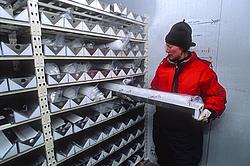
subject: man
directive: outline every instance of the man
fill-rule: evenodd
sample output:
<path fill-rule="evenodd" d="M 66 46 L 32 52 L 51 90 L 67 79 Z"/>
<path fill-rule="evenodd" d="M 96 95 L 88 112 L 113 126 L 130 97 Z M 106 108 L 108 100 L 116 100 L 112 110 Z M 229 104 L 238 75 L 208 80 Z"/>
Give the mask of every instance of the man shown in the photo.
<path fill-rule="evenodd" d="M 157 107 L 154 117 L 153 137 L 156 148 L 156 154 L 158 158 L 158 163 L 162 166 L 197 166 L 201 159 L 202 154 L 203 136 L 203 125 L 213 119 L 219 117 L 225 109 L 226 98 L 226 94 L 225 90 L 218 82 L 216 73 L 209 67 L 210 63 L 209 62 L 198 58 L 195 52 L 188 51 L 190 47 L 196 45 L 192 41 L 192 36 L 191 38 L 192 31 L 191 27 L 183 21 L 175 24 L 166 36 L 165 40 L 167 48 L 166 47 L 167 57 L 163 59 L 158 68 L 151 84 L 152 89 L 163 91 L 196 96 L 197 95 L 202 97 L 204 104 L 204 108 L 198 120 L 193 119 L 189 114 L 176 110 L 170 110 L 165 108 Z"/>

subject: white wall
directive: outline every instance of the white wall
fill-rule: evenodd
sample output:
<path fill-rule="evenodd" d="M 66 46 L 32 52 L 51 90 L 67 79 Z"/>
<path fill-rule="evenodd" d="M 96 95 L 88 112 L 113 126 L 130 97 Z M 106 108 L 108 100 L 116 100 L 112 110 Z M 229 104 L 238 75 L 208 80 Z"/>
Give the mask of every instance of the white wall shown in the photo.
<path fill-rule="evenodd" d="M 202 49 L 205 45 L 210 46 L 215 50 L 211 53 L 213 62 L 221 84 L 226 88 L 228 101 L 226 110 L 221 119 L 214 121 L 211 126 L 211 133 L 208 127 L 205 136 L 204 157 L 201 165 L 216 166 L 250 166 L 250 69 L 249 65 L 250 61 L 250 10 L 250 0 L 192 0 L 194 1 L 186 0 L 121 0 L 116 2 L 121 2 L 127 5 L 129 8 L 138 13 L 146 13 L 149 17 L 149 75 L 151 80 L 157 67 L 161 60 L 165 56 L 164 39 L 166 34 L 174 23 L 180 21 L 184 18 L 190 20 L 190 19 L 207 20 L 213 18 L 220 19 L 218 26 L 214 28 L 211 35 L 211 29 L 205 29 L 197 28 L 204 34 L 204 38 L 194 38 L 194 40 L 198 40 L 196 49 Z M 196 25 L 192 25 L 193 30 L 197 29 Z"/>
<path fill-rule="evenodd" d="M 217 71 L 220 80 L 227 89 L 228 99 L 227 109 L 223 117 L 212 126 L 211 135 L 208 158 L 208 166 L 225 165 L 232 166 L 236 165 L 245 166 L 250 166 L 250 87 L 250 69 L 249 65 L 250 59 L 250 32 L 249 34 L 250 26 L 250 0 L 244 0 L 234 1 L 232 0 L 223 0 L 222 11 L 221 18 L 222 22 L 220 30 L 219 43 L 219 54 L 217 62 Z"/>

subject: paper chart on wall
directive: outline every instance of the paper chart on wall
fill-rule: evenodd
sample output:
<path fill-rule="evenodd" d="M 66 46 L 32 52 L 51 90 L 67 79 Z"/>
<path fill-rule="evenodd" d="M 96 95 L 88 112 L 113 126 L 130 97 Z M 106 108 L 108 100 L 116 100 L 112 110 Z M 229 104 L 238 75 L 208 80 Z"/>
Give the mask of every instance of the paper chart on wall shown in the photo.
<path fill-rule="evenodd" d="M 215 67 L 216 63 L 216 59 L 218 51 L 218 43 L 219 29 L 220 19 L 186 19 L 186 21 L 192 28 L 192 32 L 193 32 L 192 36 L 193 40 L 196 44 L 197 45 L 189 50 L 191 50 L 196 52 L 200 58 L 205 59 L 211 61 L 214 67 Z"/>

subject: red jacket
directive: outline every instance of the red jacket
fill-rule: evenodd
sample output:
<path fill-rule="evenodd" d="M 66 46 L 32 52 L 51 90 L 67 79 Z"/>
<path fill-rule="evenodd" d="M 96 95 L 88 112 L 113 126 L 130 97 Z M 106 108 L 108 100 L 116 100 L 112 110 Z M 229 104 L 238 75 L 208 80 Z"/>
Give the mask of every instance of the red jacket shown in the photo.
<path fill-rule="evenodd" d="M 216 73 L 209 67 L 209 62 L 198 58 L 195 52 L 192 52 L 189 58 L 185 60 L 179 64 L 176 64 L 170 61 L 166 58 L 163 59 L 159 66 L 157 70 L 154 78 L 151 84 L 152 89 L 168 92 L 173 92 L 182 94 L 193 95 L 193 96 L 197 95 L 202 97 L 204 103 L 204 107 L 212 111 L 216 112 L 217 116 L 221 115 L 225 108 L 226 98 L 226 91 L 218 82 Z"/>

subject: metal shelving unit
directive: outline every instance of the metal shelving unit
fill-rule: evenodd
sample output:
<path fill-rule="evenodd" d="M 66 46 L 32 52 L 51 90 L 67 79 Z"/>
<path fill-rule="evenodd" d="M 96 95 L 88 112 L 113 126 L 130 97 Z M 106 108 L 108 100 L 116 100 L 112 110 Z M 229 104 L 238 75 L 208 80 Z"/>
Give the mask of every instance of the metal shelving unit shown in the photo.
<path fill-rule="evenodd" d="M 35 91 L 38 89 L 36 88 L 29 88 L 31 89 L 26 89 L 13 91 L 5 92 L 0 93 L 0 96 L 4 96 L 13 95 L 21 93 L 23 93 Z"/>
<path fill-rule="evenodd" d="M 128 144 L 135 140 L 145 134 L 144 133 L 143 131 L 142 133 L 137 136 L 132 140 L 131 140 L 128 142 L 126 143 Z M 124 147 L 126 146 L 121 146 L 123 147 L 119 147 L 117 150 L 117 151 L 123 148 Z M 99 164 L 102 160 L 101 160 L 97 162 L 96 161 L 95 165 Z M 107 157 L 108 157 L 112 155 L 114 153 L 111 153 L 106 156 Z"/>
<path fill-rule="evenodd" d="M 80 151 L 69 157 L 64 159 L 65 160 L 63 160 L 57 163 L 60 164 L 66 161 L 67 160 L 68 160 L 76 155 L 80 154 L 80 153 L 85 151 L 96 146 L 109 139 L 123 132 L 130 127 L 137 124 L 137 123 L 133 124 L 132 126 L 129 126 L 129 127 L 124 129 L 120 131 L 118 131 L 115 133 L 111 135 L 110 135 L 101 141 L 92 145 L 89 147 Z M 137 122 L 139 123 L 141 121 Z M 121 148 L 117 149 L 118 150 Z"/>
<path fill-rule="evenodd" d="M 35 118 L 32 118 L 32 119 L 21 122 L 15 123 L 14 124 L 8 123 L 4 125 L 0 126 L 0 131 L 5 130 L 10 128 L 14 128 L 14 127 L 29 123 L 35 121 L 41 120 L 41 118 L 39 117 Z"/>
<path fill-rule="evenodd" d="M 127 76 L 112 78 L 107 78 L 96 80 L 87 81 L 83 81 L 72 83 L 68 83 L 55 85 L 51 85 L 47 86 L 48 89 L 52 88 L 61 87 L 67 86 L 80 85 L 93 83 L 97 83 L 109 81 L 120 80 L 122 80 L 126 78 L 137 77 L 144 76 L 144 74 L 133 74 L 135 75 Z"/>
<path fill-rule="evenodd" d="M 100 2 L 96 1 L 94 2 L 99 3 L 99 4 L 96 4 L 96 7 L 92 7 L 94 6 L 90 4 L 87 4 L 93 2 L 93 1 L 84 0 L 79 2 L 80 1 L 74 1 L 60 0 L 56 1 L 42 0 L 42 2 L 39 2 L 39 5 L 45 6 L 51 8 L 50 4 L 53 4 L 53 8 L 55 8 L 58 6 L 62 6 L 67 9 L 69 7 L 77 7 L 81 8 L 77 10 L 84 10 L 84 11 L 83 15 L 89 17 L 97 19 L 103 19 L 103 17 L 107 17 L 105 19 L 105 21 L 110 22 L 114 20 L 120 21 L 125 23 L 130 24 L 132 23 L 145 26 L 146 25 L 145 21 L 139 21 L 131 19 L 126 16 L 121 16 L 113 14 L 115 13 L 108 12 L 102 9 L 100 9 L 100 4 L 101 6 Z M 47 2 L 52 2 L 49 4 L 45 4 Z M 41 3 L 44 2 L 46 2 L 45 3 Z"/>
<path fill-rule="evenodd" d="M 121 39 L 121 37 L 112 35 L 100 34 L 92 32 L 81 31 L 79 30 L 71 29 L 67 29 L 60 27 L 51 26 L 47 25 L 41 25 L 41 28 L 47 30 L 51 30 L 46 33 L 55 33 L 55 31 L 58 31 L 63 33 L 67 33 L 72 36 L 81 35 L 83 35 L 83 37 L 98 39 L 106 39 L 110 40 L 113 39 L 113 40 L 117 39 Z M 138 42 L 142 42 L 142 43 L 146 42 L 146 40 L 132 39 L 129 40 L 131 41 Z"/>
<path fill-rule="evenodd" d="M 27 154 L 32 152 L 33 151 L 34 151 L 44 146 L 44 144 L 39 144 L 41 145 L 35 146 L 35 147 L 24 152 L 18 154 L 14 156 L 0 162 L 1 165 L 7 163 L 7 162 L 15 159 L 19 157 Z"/>
<path fill-rule="evenodd" d="M 21 60 L 34 60 L 33 57 L 0 57 L 0 60 L 3 61 L 8 61 Z"/>
<path fill-rule="evenodd" d="M 90 103 L 80 106 L 67 109 L 58 111 L 59 112 L 55 112 L 51 113 L 51 116 L 54 116 L 55 115 L 64 113 L 72 111 L 78 109 L 91 106 L 107 102 L 117 99 L 117 97 L 114 97 L 110 99 L 106 99 L 99 101 Z"/>
<path fill-rule="evenodd" d="M 140 57 L 104 57 L 106 58 L 95 56 L 97 57 L 67 57 L 63 56 L 59 57 L 48 56 L 43 59 L 48 60 L 66 60 L 64 59 L 73 60 L 128 60 L 141 59 L 145 59 L 148 58 L 144 56 Z"/>
<path fill-rule="evenodd" d="M 122 159 L 118 164 L 121 165 L 139 151 L 144 151 L 146 144 L 147 131 L 145 127 L 147 114 L 143 111 L 146 107 L 144 104 L 124 102 L 112 92 L 108 92 L 111 96 L 103 98 L 100 100 L 93 100 L 84 95 L 84 99 L 88 98 L 89 102 L 73 106 L 72 104 L 73 98 L 67 99 L 69 103 L 69 107 L 53 112 L 50 104 L 54 104 L 50 97 L 51 91 L 61 90 L 63 91 L 68 88 L 82 87 L 94 85 L 104 82 L 120 82 L 124 79 L 133 77 L 135 86 L 139 85 L 143 87 L 147 80 L 147 20 L 143 17 L 130 12 L 126 7 L 115 4 L 107 4 L 100 0 L 85 0 L 81 1 L 73 0 L 27 0 L 26 3 L 16 4 L 13 1 L 8 4 L 0 3 L 0 35 L 1 39 L 0 58 L 0 69 L 7 69 L 1 70 L 0 85 L 0 106 L 2 119 L 0 119 L 0 133 L 7 138 L 0 138 L 7 147 L 11 148 L 4 154 L 0 154 L 0 165 L 14 165 L 23 160 L 41 155 L 45 160 L 40 162 L 40 165 L 63 165 L 76 160 L 89 150 L 93 151 L 97 148 L 104 145 L 108 141 L 122 137 L 129 133 L 131 138 L 123 145 L 98 160 L 90 159 L 90 165 L 100 165 L 107 158 L 112 158 L 113 154 L 123 153 L 123 148 L 129 148 L 131 143 L 137 144 L 138 138 L 146 140 L 141 145 L 140 143 L 136 149 L 132 149 L 130 154 Z M 121 68 L 124 74 L 120 75 L 113 73 L 112 77 L 105 76 L 98 79 L 67 81 L 62 83 L 51 84 L 47 81 L 49 76 L 46 72 L 47 63 L 54 63 L 58 66 L 73 63 L 83 63 L 87 62 L 93 64 L 97 63 L 110 64 L 115 61 L 120 62 L 123 66 L 128 65 L 135 65 L 135 61 L 139 61 L 140 65 L 135 68 L 132 73 L 126 73 L 130 67 Z M 118 51 L 110 49 L 111 55 L 86 55 L 84 51 L 80 54 L 75 56 L 69 55 L 67 50 L 70 46 L 65 42 L 62 47 L 66 51 L 60 55 L 46 55 L 45 46 L 49 48 L 49 45 L 44 44 L 44 40 L 48 37 L 54 37 L 58 34 L 61 34 L 69 44 L 76 38 L 83 40 L 85 42 L 94 42 L 98 44 L 105 44 L 117 40 L 122 40 L 129 35 L 129 43 L 135 46 L 137 50 Z M 76 146 L 73 154 L 58 161 L 57 154 L 60 143 L 67 144 L 71 139 L 81 141 L 79 134 L 97 131 L 101 128 L 105 129 L 107 124 L 113 128 L 112 132 L 105 134 L 105 137 L 86 148 L 81 148 L 76 151 Z M 90 126 L 82 129 L 80 132 L 73 131 L 74 123 L 64 118 L 73 114 L 84 119 L 94 115 L 84 115 L 85 110 L 90 110 L 95 108 L 93 114 L 97 112 L 101 117 L 106 117 L 100 121 L 92 120 Z M 71 126 L 73 132 L 68 135 L 58 139 L 54 136 L 55 130 L 51 127 L 56 118 L 61 118 L 67 125 Z M 40 114 L 32 118 L 30 113 L 24 115 L 16 110 L 13 106 L 16 102 L 22 106 L 21 111 L 29 111 L 27 105 L 34 101 L 28 99 L 36 99 L 39 106 L 38 112 L 34 112 Z M 62 19 L 62 26 L 46 24 L 42 17 L 44 13 L 52 14 L 51 18 L 45 18 L 54 20 L 54 13 L 56 18 Z M 68 18 L 63 16 L 64 13 L 73 16 L 72 27 L 67 27 L 66 24 Z M 38 145 L 33 144 L 37 137 L 38 133 L 42 133 L 42 143 Z M 16 131 L 27 125 L 30 131 Z M 126 11 L 125 13 L 117 13 L 114 8 Z M 132 163 L 135 165 L 141 161 L 145 156 Z M 28 77 L 35 77 L 35 82 L 31 82 Z M 18 121 L 19 115 L 24 117 L 25 120 Z M 10 84 L 18 88 L 14 90 L 10 89 Z M 23 139 L 18 136 L 18 132 L 24 134 Z M 80 49 L 87 51 L 87 47 L 83 45 Z M 104 116 L 108 113 L 104 111 L 113 112 L 108 117 Z M 30 103 L 22 103 L 26 97 Z M 30 147 L 25 150 L 21 150 L 24 145 Z M 105 105 L 113 104 L 114 108 L 104 106 Z M 144 30 L 134 31 L 135 27 Z M 78 21 L 82 26 L 76 28 Z M 116 126 L 111 126 L 121 123 L 120 128 Z M 82 27 L 86 23 L 88 29 Z M 65 74 L 69 80 L 69 73 Z M 105 33 L 109 29 L 111 33 Z M 103 51 L 97 47 L 99 52 Z M 15 153 L 8 153 L 13 150 Z M 90 26 L 95 26 L 98 30 Z M 138 125 L 141 129 L 136 129 Z M 59 48 L 57 45 L 55 49 Z M 117 109 L 119 104 L 118 113 Z"/>
<path fill-rule="evenodd" d="M 19 26 L 30 27 L 30 23 L 28 22 L 16 20 L 13 20 L 4 18 L 0 18 L 0 23 L 3 24 L 14 25 Z"/>

